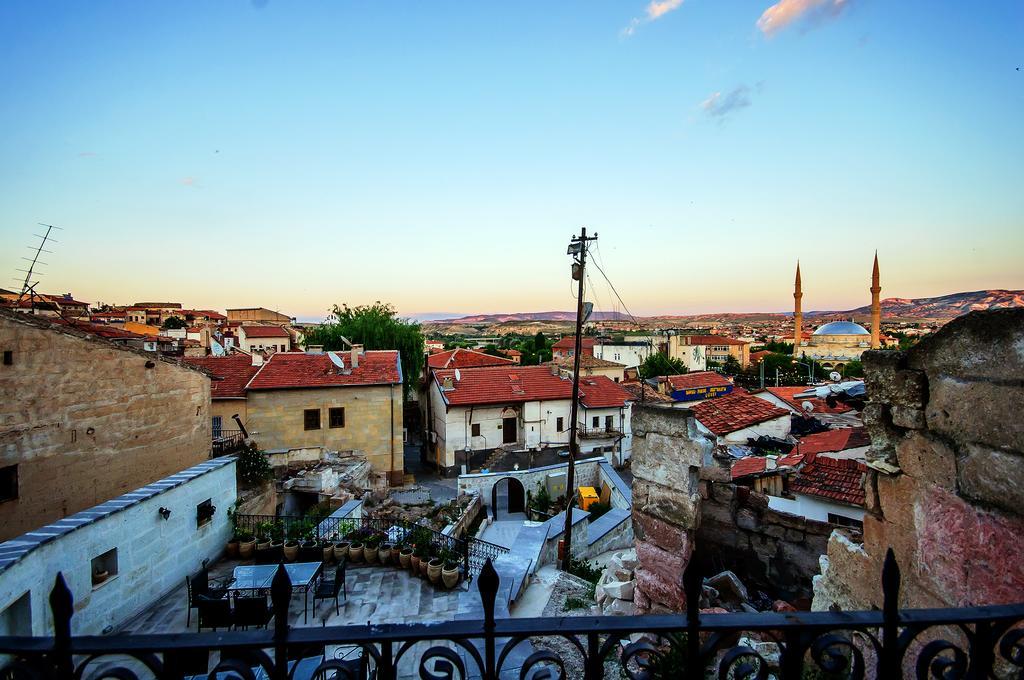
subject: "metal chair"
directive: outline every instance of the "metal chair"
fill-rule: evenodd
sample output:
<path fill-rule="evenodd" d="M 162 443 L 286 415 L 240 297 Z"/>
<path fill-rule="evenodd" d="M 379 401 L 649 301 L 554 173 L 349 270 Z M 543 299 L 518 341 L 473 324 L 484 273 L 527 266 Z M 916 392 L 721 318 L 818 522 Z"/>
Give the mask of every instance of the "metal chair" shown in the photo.
<path fill-rule="evenodd" d="M 233 622 L 229 598 L 215 598 L 204 595 L 196 595 L 196 602 L 198 613 L 198 629 L 211 628 L 215 630 L 219 628 L 231 629 Z"/>
<path fill-rule="evenodd" d="M 242 596 L 236 595 L 234 601 L 233 622 L 235 627 L 247 630 L 249 626 L 257 626 L 265 628 L 273 617 L 273 613 L 268 605 L 266 596 Z"/>
<path fill-rule="evenodd" d="M 346 568 L 346 560 L 344 560 L 336 567 L 334 581 L 329 581 L 323 580 L 318 584 L 313 596 L 314 606 L 317 600 L 334 599 L 335 603 L 336 615 L 339 613 L 339 593 L 343 592 L 347 601 Z"/>
<path fill-rule="evenodd" d="M 197 608 L 196 599 L 198 595 L 209 595 L 210 590 L 208 573 L 205 567 L 191 577 L 186 575 L 185 580 L 187 596 L 187 617 L 186 628 L 190 627 L 191 610 Z"/>

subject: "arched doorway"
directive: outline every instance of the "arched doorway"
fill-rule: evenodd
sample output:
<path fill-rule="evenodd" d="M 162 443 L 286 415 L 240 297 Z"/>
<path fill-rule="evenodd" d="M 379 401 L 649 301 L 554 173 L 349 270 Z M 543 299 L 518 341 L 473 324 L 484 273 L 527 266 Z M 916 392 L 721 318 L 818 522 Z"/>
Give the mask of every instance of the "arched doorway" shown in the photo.
<path fill-rule="evenodd" d="M 525 489 L 521 482 L 513 477 L 503 477 L 492 486 L 492 506 L 496 520 L 501 519 L 511 513 L 521 513 L 525 511 Z"/>

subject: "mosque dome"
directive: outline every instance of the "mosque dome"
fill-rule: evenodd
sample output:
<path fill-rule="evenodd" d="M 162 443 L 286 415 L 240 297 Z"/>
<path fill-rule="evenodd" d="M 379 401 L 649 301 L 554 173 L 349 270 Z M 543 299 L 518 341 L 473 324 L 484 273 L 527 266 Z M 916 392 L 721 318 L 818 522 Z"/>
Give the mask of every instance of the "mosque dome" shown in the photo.
<path fill-rule="evenodd" d="M 869 331 L 862 326 L 851 321 L 834 321 L 826 324 L 816 329 L 813 333 L 814 336 L 831 335 L 870 335 Z"/>

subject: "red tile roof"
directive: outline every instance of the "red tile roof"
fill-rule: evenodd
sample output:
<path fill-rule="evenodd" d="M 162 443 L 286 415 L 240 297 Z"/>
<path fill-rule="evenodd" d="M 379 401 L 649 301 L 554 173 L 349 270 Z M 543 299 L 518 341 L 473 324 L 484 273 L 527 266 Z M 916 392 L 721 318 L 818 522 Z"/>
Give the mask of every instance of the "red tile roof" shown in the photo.
<path fill-rule="evenodd" d="M 742 394 L 730 394 L 725 396 L 705 401 L 692 407 L 696 419 L 715 435 L 723 435 L 773 419 L 790 415 L 789 411 L 774 406 L 762 399 Z"/>
<path fill-rule="evenodd" d="M 51 321 L 56 324 L 70 326 L 84 332 L 108 339 L 143 339 L 157 336 L 146 336 L 125 330 L 123 328 L 112 326 L 105 324 L 96 324 L 74 320 L 68 320 L 60 318 L 55 318 Z"/>
<path fill-rule="evenodd" d="M 760 350 L 762 351 L 751 352 L 749 357 L 750 363 L 758 363 L 766 356 L 773 353 L 768 350 Z"/>
<path fill-rule="evenodd" d="M 289 333 L 284 328 L 277 326 L 241 326 L 247 338 L 267 338 L 290 337 Z"/>
<path fill-rule="evenodd" d="M 824 399 L 815 398 L 795 400 L 794 395 L 808 390 L 809 388 L 805 386 L 784 386 L 782 387 L 767 387 L 766 391 L 788 404 L 793 409 L 798 412 L 802 411 L 802 403 L 805 401 L 810 401 L 814 408 L 812 413 L 839 414 L 854 410 L 849 406 L 838 402 L 835 407 L 828 406 Z"/>
<path fill-rule="evenodd" d="M 707 387 L 719 387 L 732 386 L 733 383 L 719 373 L 712 371 L 699 371 L 690 373 L 678 375 L 664 376 L 661 379 L 667 382 L 673 391 L 677 390 Z"/>
<path fill-rule="evenodd" d="M 444 351 L 432 354 L 427 357 L 427 364 L 429 369 L 454 368 L 470 368 L 474 367 L 515 365 L 514 361 L 508 358 L 494 356 L 481 352 L 461 348 L 457 348 L 452 350 Z"/>
<path fill-rule="evenodd" d="M 709 335 L 681 335 L 684 345 L 740 345 L 751 344 L 747 342 L 723 336 Z"/>
<path fill-rule="evenodd" d="M 863 482 L 867 467 L 860 461 L 817 457 L 805 465 L 796 476 L 791 479 L 789 487 L 791 492 L 811 495 L 839 502 L 863 507 L 865 500 Z"/>
<path fill-rule="evenodd" d="M 219 357 L 212 356 L 202 357 L 183 357 L 182 361 L 187 364 L 205 369 L 215 377 L 211 384 L 211 397 L 215 399 L 222 398 L 244 398 L 246 394 L 245 388 L 247 384 L 260 369 L 260 366 L 253 366 L 251 356 L 247 354 L 232 354 L 227 356 Z"/>
<path fill-rule="evenodd" d="M 247 388 L 248 390 L 332 387 L 399 384 L 403 381 L 398 350 L 365 351 L 359 361 L 359 366 L 346 373 L 339 372 L 326 353 L 312 354 L 301 352 L 281 352 L 273 354 L 263 367 L 252 379 Z M 341 354 L 346 363 L 349 367 L 349 355 Z"/>
<path fill-rule="evenodd" d="M 746 476 L 765 472 L 767 468 L 767 458 L 763 456 L 748 456 L 734 462 L 731 469 L 731 476 L 733 480 Z"/>
<path fill-rule="evenodd" d="M 501 366 L 460 370 L 460 380 L 455 380 L 454 369 L 434 370 L 434 381 L 441 387 L 447 377 L 452 380 L 453 390 L 442 390 L 442 395 L 449 405 L 472 405 L 518 403 L 532 401 L 567 400 L 571 398 L 572 382 L 551 373 L 549 366 Z M 591 376 L 580 379 L 581 403 L 589 408 L 618 407 L 633 399 L 631 394 L 605 376 Z"/>
<path fill-rule="evenodd" d="M 840 451 L 853 448 L 858 448 L 870 445 L 870 439 L 865 428 L 858 427 L 856 428 L 841 428 L 813 434 L 806 435 L 798 440 L 797 449 L 801 454 L 808 455 L 829 452 Z"/>
<path fill-rule="evenodd" d="M 553 345 L 553 349 L 574 350 L 575 348 L 575 336 L 567 336 L 562 338 Z M 583 337 L 581 340 L 581 349 L 585 350 L 588 349 L 592 350 L 596 343 L 596 338 L 590 337 Z"/>

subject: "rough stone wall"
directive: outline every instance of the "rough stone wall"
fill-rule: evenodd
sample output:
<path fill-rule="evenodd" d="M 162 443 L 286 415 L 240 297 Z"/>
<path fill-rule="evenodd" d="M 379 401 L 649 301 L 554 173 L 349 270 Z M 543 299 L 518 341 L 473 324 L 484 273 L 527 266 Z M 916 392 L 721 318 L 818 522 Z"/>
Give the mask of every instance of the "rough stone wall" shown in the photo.
<path fill-rule="evenodd" d="M 768 505 L 768 497 L 747 487 L 708 480 L 701 480 L 700 523 L 697 536 L 704 572 L 710 574 L 728 569 L 736 573 L 748 587 L 753 586 L 776 598 L 790 600 L 812 596 L 812 580 L 819 570 L 819 557 L 824 554 L 833 526 L 771 509 Z"/>
<path fill-rule="evenodd" d="M 123 348 L 74 330 L 42 325 L 39 321 L 6 312 L 0 315 L 0 350 L 12 352 L 12 365 L 0 365 L 0 466 L 18 465 L 18 499 L 0 503 L 0 539 L 8 539 L 135 489 L 208 459 L 211 439 L 210 377 L 157 354 Z"/>
<path fill-rule="evenodd" d="M 697 526 L 699 513 L 699 470 L 705 455 L 713 445 L 711 441 L 699 433 L 691 410 L 636 406 L 633 415 L 634 446 L 632 460 L 632 470 L 634 475 L 632 520 L 636 540 L 637 558 L 635 603 L 639 612 L 659 612 L 682 611 L 685 606 L 683 573 L 692 553 L 694 532 Z"/>
<path fill-rule="evenodd" d="M 379 479 L 385 484 L 388 473 L 394 472 L 399 479 L 404 468 L 403 451 L 403 397 L 401 385 L 330 388 L 264 390 L 249 391 L 247 398 L 247 428 L 261 449 L 288 449 L 320 447 L 336 451 L 354 450 L 365 456 Z M 304 430 L 304 413 L 305 409 L 321 409 L 320 429 Z M 329 428 L 329 411 L 330 407 L 343 407 L 345 411 L 345 427 Z"/>
<path fill-rule="evenodd" d="M 892 547 L 903 576 L 902 607 L 963 606 L 1018 602 L 1024 589 L 1024 455 L 1024 308 L 971 313 L 955 320 L 908 351 L 873 351 L 863 354 L 869 402 L 863 413 L 872 438 L 866 486 L 868 513 L 865 519 L 862 546 L 837 533 L 830 542 L 821 577 L 815 579 L 814 609 L 824 609 L 834 604 L 846 609 L 881 606 L 880 572 L 887 548 Z"/>

